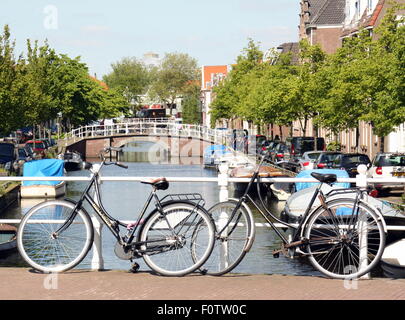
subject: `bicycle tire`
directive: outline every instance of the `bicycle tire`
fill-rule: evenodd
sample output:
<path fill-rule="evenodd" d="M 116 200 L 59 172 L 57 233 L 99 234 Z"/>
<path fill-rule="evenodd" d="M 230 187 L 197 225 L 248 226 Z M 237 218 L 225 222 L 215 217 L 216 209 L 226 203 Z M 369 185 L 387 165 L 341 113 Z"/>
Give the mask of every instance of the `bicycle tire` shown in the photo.
<path fill-rule="evenodd" d="M 234 200 L 230 200 L 216 204 L 208 210 L 214 220 L 216 228 L 215 244 L 212 252 L 210 256 L 203 266 L 201 271 L 206 274 L 214 276 L 221 276 L 231 271 L 239 265 L 249 250 L 254 240 L 254 224 L 253 217 L 248 207 L 242 204 L 233 217 L 231 215 L 234 209 L 238 205 L 238 201 Z M 228 222 L 228 227 L 220 234 L 221 231 Z M 221 218 L 227 220 L 221 221 Z M 233 221 L 228 220 L 232 218 Z M 236 228 L 234 227 L 236 223 Z"/>
<path fill-rule="evenodd" d="M 215 227 L 210 216 L 203 207 L 186 201 L 184 202 L 173 202 L 162 205 L 164 216 L 157 210 L 153 211 L 148 217 L 139 233 L 138 241 L 142 242 L 141 249 L 145 263 L 153 270 L 157 273 L 164 276 L 183 276 L 195 271 L 207 260 L 211 253 L 214 245 Z M 197 239 L 194 230 L 198 226 L 204 226 L 204 233 L 203 231 Z M 192 247 L 198 247 L 198 258 L 196 261 L 191 253 Z"/>
<path fill-rule="evenodd" d="M 63 200 L 44 201 L 30 209 L 21 221 L 17 235 L 17 245 L 19 252 L 24 260 L 35 269 L 47 273 L 54 273 L 66 271 L 73 268 L 81 262 L 87 254 L 92 246 L 94 234 L 93 226 L 89 215 L 84 210 L 79 209 L 73 222 L 55 238 L 53 234 L 66 220 L 70 215 L 75 206 L 75 203 Z"/>
<path fill-rule="evenodd" d="M 356 214 L 351 214 L 356 203 L 354 199 L 334 199 L 326 203 L 328 210 L 326 210 L 321 206 L 315 209 L 314 211 L 308 218 L 305 229 L 305 238 L 308 242 L 306 246 L 310 261 L 317 270 L 329 277 L 339 279 L 356 279 L 370 272 L 380 260 L 384 250 L 386 235 L 383 218 L 371 208 L 362 202 L 358 202 L 358 210 L 354 210 Z"/>

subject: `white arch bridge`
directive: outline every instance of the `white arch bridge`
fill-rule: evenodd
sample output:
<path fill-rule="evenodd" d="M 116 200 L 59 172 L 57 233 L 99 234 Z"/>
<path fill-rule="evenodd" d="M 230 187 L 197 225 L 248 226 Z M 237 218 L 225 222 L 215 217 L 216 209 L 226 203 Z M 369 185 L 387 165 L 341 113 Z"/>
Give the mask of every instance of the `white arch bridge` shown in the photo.
<path fill-rule="evenodd" d="M 138 141 L 154 142 L 160 150 L 167 150 L 171 156 L 188 157 L 202 157 L 205 148 L 212 144 L 219 144 L 230 145 L 231 141 L 231 131 L 212 129 L 199 125 L 181 124 L 173 120 L 159 119 L 135 119 L 129 122 L 115 123 L 111 125 L 103 125 L 85 126 L 75 129 L 68 133 L 65 139 L 59 142 L 59 145 L 69 150 L 77 151 L 86 157 L 97 157 L 100 150 L 107 146 L 120 147 L 128 143 Z"/>

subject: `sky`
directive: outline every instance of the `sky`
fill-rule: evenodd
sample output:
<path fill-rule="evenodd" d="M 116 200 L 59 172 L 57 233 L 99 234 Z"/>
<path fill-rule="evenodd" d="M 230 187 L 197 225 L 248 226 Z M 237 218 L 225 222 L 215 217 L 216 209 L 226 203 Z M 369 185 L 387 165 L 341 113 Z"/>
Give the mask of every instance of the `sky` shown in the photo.
<path fill-rule="evenodd" d="M 46 38 L 50 46 L 60 53 L 66 54 L 72 58 L 80 56 L 82 61 L 89 67 L 89 73 L 100 79 L 111 71 L 111 65 L 124 57 L 134 57 L 140 60 L 147 51 L 157 53 L 161 58 L 166 53 L 186 53 L 197 60 L 199 65 L 226 65 L 234 63 L 237 57 L 247 45 L 249 37 L 259 44 L 263 51 L 286 42 L 298 42 L 299 0 L 207 0 L 203 1 L 189 0 L 119 0 L 113 1 L 97 0 L 0 0 L 0 27 L 9 24 L 11 31 L 11 36 L 16 42 L 16 54 L 25 53 L 27 39 L 37 40 L 42 44 Z"/>

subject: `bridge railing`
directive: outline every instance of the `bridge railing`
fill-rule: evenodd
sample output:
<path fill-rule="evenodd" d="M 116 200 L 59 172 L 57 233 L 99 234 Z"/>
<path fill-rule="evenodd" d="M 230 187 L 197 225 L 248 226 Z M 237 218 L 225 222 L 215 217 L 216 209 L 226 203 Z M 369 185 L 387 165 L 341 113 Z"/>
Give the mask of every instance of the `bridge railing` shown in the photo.
<path fill-rule="evenodd" d="M 142 135 L 173 136 L 186 137 L 205 140 L 218 144 L 230 145 L 231 134 L 230 130 L 218 130 L 205 127 L 200 125 L 184 124 L 179 123 L 174 120 L 159 121 L 143 119 L 142 120 L 133 122 L 125 122 L 108 125 L 95 125 L 83 126 L 73 130 L 65 136 L 65 142 L 75 142 L 81 139 L 86 138 L 126 135 Z"/>
<path fill-rule="evenodd" d="M 168 182 L 175 182 L 216 183 L 219 188 L 219 201 L 224 201 L 228 200 L 229 194 L 229 188 L 231 183 L 240 182 L 249 182 L 250 178 L 233 178 L 229 177 L 229 171 L 227 165 L 220 165 L 218 177 L 167 177 Z M 93 246 L 92 269 L 97 270 L 104 269 L 104 263 L 102 249 L 102 235 L 103 223 L 93 215 L 92 219 L 95 234 Z M 397 178 L 390 178 L 378 179 L 368 178 L 365 172 L 359 170 L 359 174 L 354 178 L 338 178 L 338 182 L 347 182 L 354 183 L 359 187 L 364 187 L 371 183 L 384 183 L 403 184 L 405 187 L 405 179 Z M 91 177 L 13 177 L 0 177 L 0 182 L 3 181 L 90 181 Z M 261 178 L 263 182 L 295 183 L 298 182 L 317 182 L 317 180 L 310 178 L 284 178 Z M 130 176 L 115 177 L 101 176 L 100 181 L 141 181 L 152 177 L 128 177 Z M 395 225 L 388 225 L 387 230 L 405 231 L 405 226 Z M 0 219 L 0 223 L 19 224 L 21 219 Z M 259 227 L 269 227 L 268 223 L 255 223 Z M 283 227 L 283 225 L 276 223 L 276 227 Z"/>

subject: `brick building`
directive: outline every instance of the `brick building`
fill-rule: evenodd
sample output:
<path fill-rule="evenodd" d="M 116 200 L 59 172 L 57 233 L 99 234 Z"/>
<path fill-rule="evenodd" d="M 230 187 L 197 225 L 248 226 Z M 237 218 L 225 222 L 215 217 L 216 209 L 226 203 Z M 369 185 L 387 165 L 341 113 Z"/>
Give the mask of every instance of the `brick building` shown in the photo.
<path fill-rule="evenodd" d="M 226 77 L 230 70 L 230 65 L 219 65 L 217 66 L 202 66 L 201 73 L 202 80 L 201 81 L 201 95 L 203 122 L 204 126 L 210 127 L 211 116 L 210 115 L 210 105 L 213 100 L 213 94 L 212 89 L 222 80 Z"/>
<path fill-rule="evenodd" d="M 341 45 L 340 37 L 342 28 L 342 25 L 345 18 L 345 0 L 301 0 L 301 6 L 299 32 L 299 39 L 307 39 L 311 45 L 319 44 L 324 51 L 329 54 L 335 52 Z"/>

